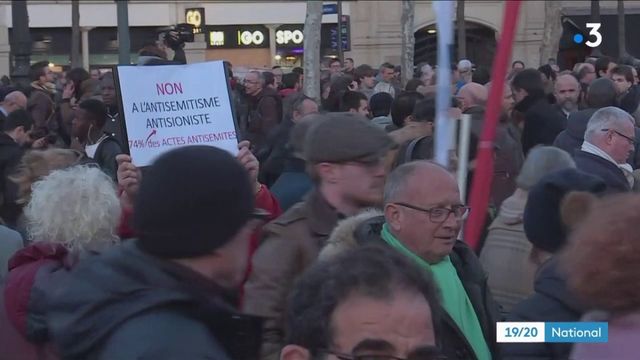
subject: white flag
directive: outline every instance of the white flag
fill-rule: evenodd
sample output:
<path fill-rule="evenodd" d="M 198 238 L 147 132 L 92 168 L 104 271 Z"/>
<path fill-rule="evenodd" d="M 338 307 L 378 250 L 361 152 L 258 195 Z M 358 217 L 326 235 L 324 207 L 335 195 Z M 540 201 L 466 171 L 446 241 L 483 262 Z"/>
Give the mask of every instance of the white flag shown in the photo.
<path fill-rule="evenodd" d="M 446 0 L 442 1 L 433 1 L 432 4 L 436 17 L 438 48 L 437 57 L 438 61 L 436 95 L 436 129 L 434 142 L 435 144 L 435 161 L 440 164 L 448 167 L 449 157 L 449 152 L 453 147 L 453 133 L 455 130 L 455 122 L 449 120 L 448 111 L 451 106 L 452 93 L 451 90 L 451 67 L 450 51 L 453 41 L 453 20 L 454 1 Z"/>

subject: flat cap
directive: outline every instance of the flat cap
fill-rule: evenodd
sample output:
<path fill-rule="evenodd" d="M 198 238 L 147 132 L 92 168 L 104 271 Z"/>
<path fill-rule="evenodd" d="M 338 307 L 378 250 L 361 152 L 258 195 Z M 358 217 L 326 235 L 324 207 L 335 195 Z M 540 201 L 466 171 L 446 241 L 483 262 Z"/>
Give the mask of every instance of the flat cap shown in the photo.
<path fill-rule="evenodd" d="M 326 162 L 337 163 L 351 161 L 360 161 L 365 162 L 374 161 L 385 155 L 395 144 L 385 131 L 372 124 L 362 115 L 351 113 L 330 113 L 325 115 L 325 119 L 319 121 L 310 128 L 306 136 L 304 151 L 305 160 L 310 163 L 317 163 Z"/>

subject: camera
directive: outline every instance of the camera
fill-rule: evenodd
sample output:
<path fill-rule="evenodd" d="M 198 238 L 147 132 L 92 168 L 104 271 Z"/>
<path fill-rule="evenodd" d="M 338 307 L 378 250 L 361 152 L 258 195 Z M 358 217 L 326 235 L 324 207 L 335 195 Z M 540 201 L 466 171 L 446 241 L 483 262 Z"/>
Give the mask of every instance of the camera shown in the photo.
<path fill-rule="evenodd" d="M 182 45 L 187 42 L 194 42 L 194 32 L 193 34 L 194 26 L 186 23 L 181 23 L 164 30 L 162 32 L 164 39 L 165 44 L 169 47 L 173 49 Z"/>

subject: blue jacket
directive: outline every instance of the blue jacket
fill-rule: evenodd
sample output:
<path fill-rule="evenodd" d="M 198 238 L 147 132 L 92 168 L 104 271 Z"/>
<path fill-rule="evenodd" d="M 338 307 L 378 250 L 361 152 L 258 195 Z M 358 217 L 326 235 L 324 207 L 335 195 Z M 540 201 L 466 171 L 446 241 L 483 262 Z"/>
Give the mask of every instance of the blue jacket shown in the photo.
<path fill-rule="evenodd" d="M 306 194 L 313 188 L 313 182 L 305 170 L 305 162 L 301 159 L 291 158 L 285 166 L 285 168 L 283 172 L 270 189 L 272 193 L 278 201 L 283 211 L 285 211 L 295 204 L 301 201 Z"/>

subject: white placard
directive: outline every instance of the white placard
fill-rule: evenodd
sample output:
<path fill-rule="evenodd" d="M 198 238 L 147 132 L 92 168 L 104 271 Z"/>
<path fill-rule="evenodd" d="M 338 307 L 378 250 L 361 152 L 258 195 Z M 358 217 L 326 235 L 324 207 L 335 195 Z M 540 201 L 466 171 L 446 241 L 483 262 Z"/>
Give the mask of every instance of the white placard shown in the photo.
<path fill-rule="evenodd" d="M 228 91 L 227 80 L 223 62 L 215 61 L 185 65 L 135 66 L 118 66 L 119 84 L 129 148 L 133 163 L 138 167 L 150 165 L 158 155 L 176 148 L 191 145 L 206 145 L 213 146 L 226 150 L 235 155 L 238 151 L 235 125 Z"/>

